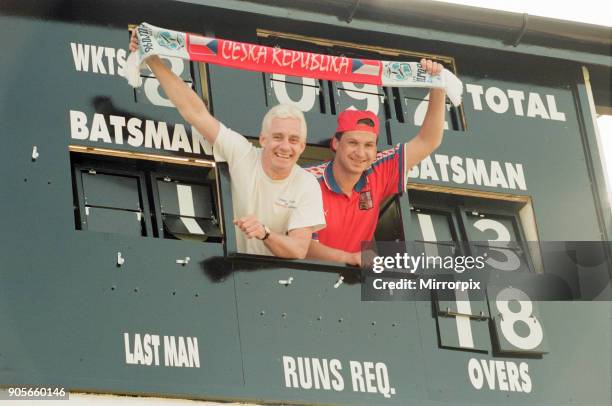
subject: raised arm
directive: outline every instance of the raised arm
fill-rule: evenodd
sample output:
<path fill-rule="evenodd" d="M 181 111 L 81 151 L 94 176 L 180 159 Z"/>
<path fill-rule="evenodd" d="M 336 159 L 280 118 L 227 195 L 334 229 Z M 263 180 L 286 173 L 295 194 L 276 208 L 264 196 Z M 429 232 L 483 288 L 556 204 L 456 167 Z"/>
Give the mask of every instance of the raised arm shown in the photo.
<path fill-rule="evenodd" d="M 219 129 L 220 123 L 209 112 L 202 99 L 177 76 L 171 70 L 158 56 L 154 55 L 146 59 L 145 61 L 160 83 L 166 94 L 176 107 L 183 118 L 200 132 L 211 145 L 215 142 Z M 135 52 L 138 48 L 138 43 L 135 30 L 133 32 L 131 38 L 129 47 L 130 51 Z"/>
<path fill-rule="evenodd" d="M 429 93 L 429 100 L 428 107 L 424 121 L 417 135 L 407 143 L 406 153 L 407 157 L 407 168 L 411 168 L 431 154 L 442 142 L 446 109 L 445 102 L 446 94 L 443 89 L 431 89 Z M 424 66 L 428 73 L 434 75 L 439 74 L 442 70 L 442 65 L 430 60 L 421 60 L 421 64 Z"/>

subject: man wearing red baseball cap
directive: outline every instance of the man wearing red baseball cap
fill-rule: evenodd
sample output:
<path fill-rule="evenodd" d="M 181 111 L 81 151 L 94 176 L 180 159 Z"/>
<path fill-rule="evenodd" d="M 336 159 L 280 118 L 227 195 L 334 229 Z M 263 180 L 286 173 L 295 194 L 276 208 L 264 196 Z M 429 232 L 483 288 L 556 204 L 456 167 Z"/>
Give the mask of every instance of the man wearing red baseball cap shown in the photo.
<path fill-rule="evenodd" d="M 327 227 L 314 235 L 309 248 L 308 257 L 356 265 L 361 265 L 361 242 L 372 240 L 376 227 L 381 203 L 390 196 L 405 191 L 408 170 L 431 154 L 441 143 L 443 134 L 445 110 L 445 93 L 443 89 L 431 89 L 429 96 L 429 105 L 424 121 L 417 135 L 407 143 L 398 145 L 394 148 L 378 153 L 376 148 L 379 131 L 379 121 L 377 116 L 370 111 L 346 110 L 338 114 L 338 126 L 330 144 L 335 156 L 333 160 L 307 169 L 317 177 L 322 191 L 323 205 Z M 421 63 L 430 75 L 438 75 L 442 70 L 442 65 L 423 58 Z"/>

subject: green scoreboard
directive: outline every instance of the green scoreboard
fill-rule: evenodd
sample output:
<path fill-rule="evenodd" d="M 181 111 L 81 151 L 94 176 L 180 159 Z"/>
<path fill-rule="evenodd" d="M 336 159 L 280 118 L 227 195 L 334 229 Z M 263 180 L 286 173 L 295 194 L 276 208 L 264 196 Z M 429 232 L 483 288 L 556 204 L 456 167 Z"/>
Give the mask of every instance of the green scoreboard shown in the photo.
<path fill-rule="evenodd" d="M 307 11 L 288 8 L 286 2 L 200 1 L 186 2 L 10 2 L 0 6 L 0 31 L 6 39 L 0 71 L 2 139 L 2 265 L 0 276 L 0 387 L 62 387 L 69 391 L 283 404 L 409 405 L 533 404 L 610 405 L 612 318 L 610 275 L 612 224 L 593 116 L 610 90 L 592 89 L 592 79 L 610 74 L 611 57 L 583 51 L 562 51 L 554 42 L 520 46 L 493 46 L 486 33 L 468 35 L 455 28 L 404 27 L 390 19 L 386 25 L 364 16 L 349 23 L 327 14 L 324 2 Z M 455 255 L 462 244 L 471 244 L 474 250 L 496 247 L 485 264 L 511 276 L 514 271 L 541 279 L 553 274 L 556 263 L 543 250 L 548 241 L 598 242 L 600 257 L 577 259 L 577 282 L 569 287 L 573 295 L 594 301 L 545 301 L 518 285 L 489 285 L 478 298 L 459 290 L 447 297 L 426 290 L 426 297 L 364 300 L 358 269 L 325 262 L 285 260 L 237 253 L 232 211 L 231 179 L 226 164 L 213 162 L 211 145 L 177 113 L 151 72 L 142 70 L 143 86 L 133 90 L 123 76 L 127 55 L 128 27 L 143 21 L 177 30 L 310 52 L 390 60 L 434 59 L 456 73 L 465 86 L 462 106 L 447 105 L 444 141 L 434 153 L 410 170 L 406 192 L 387 201 L 381 210 L 375 243 L 418 241 L 429 255 Z M 167 58 L 170 68 L 205 101 L 216 118 L 256 142 L 263 113 L 277 103 L 292 103 L 304 111 L 310 132 L 302 165 L 332 158 L 328 146 L 339 112 L 349 107 L 372 110 L 381 120 L 379 152 L 414 138 L 423 121 L 428 102 L 426 90 L 375 86 L 244 71 Z M 600 275 L 596 282 L 582 282 L 585 276 Z"/>

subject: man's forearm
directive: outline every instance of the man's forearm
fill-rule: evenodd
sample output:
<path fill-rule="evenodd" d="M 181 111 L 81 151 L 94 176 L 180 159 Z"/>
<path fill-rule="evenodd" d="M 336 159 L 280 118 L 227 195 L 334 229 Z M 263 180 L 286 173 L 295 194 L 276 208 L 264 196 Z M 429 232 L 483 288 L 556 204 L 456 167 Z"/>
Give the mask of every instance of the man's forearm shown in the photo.
<path fill-rule="evenodd" d="M 418 134 L 419 137 L 433 149 L 437 148 L 441 144 L 442 140 L 445 120 L 445 116 L 446 104 L 445 106 L 446 95 L 444 89 L 432 89 L 429 94 L 429 99 L 428 108 L 422 125 Z"/>
<path fill-rule="evenodd" d="M 160 83 L 166 94 L 182 115 L 187 114 L 194 110 L 207 109 L 202 100 L 176 75 L 170 69 L 158 56 L 154 55 L 146 59 L 147 64 L 157 79 Z"/>
<path fill-rule="evenodd" d="M 220 126 L 215 118 L 210 115 L 206 106 L 200 97 L 176 75 L 169 68 L 158 56 L 154 55 L 146 59 L 147 64 L 156 77 L 168 97 L 185 120 L 192 125 L 213 145 Z"/>
<path fill-rule="evenodd" d="M 310 242 L 310 239 L 288 236 L 273 232 L 271 232 L 268 238 L 263 242 L 266 246 L 275 256 L 290 259 L 304 259 L 308 251 L 308 246 Z"/>
<path fill-rule="evenodd" d="M 346 264 L 351 262 L 349 258 L 351 254 L 345 251 L 329 247 L 314 240 L 310 242 L 308 250 L 307 258 L 314 259 L 324 260 Z"/>

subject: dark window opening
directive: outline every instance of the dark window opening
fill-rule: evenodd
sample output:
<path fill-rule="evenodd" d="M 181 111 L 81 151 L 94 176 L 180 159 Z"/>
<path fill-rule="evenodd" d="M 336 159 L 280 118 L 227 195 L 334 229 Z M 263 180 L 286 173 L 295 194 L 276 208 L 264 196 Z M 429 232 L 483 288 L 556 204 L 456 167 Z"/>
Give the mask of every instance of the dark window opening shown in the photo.
<path fill-rule="evenodd" d="M 159 238 L 203 241 L 220 243 L 222 239 L 216 182 L 216 172 L 214 167 L 191 166 L 139 159 L 135 159 L 70 152 L 73 180 L 73 195 L 75 215 L 75 229 L 81 230 Z"/>
<path fill-rule="evenodd" d="M 208 241 L 209 240 L 220 241 L 222 235 L 220 227 L 218 210 L 216 209 L 214 183 L 207 183 L 200 179 L 195 178 L 193 174 L 161 172 L 155 172 L 150 174 L 151 189 L 158 203 L 155 205 L 156 211 L 155 216 L 157 229 L 160 236 L 171 239 Z"/>

